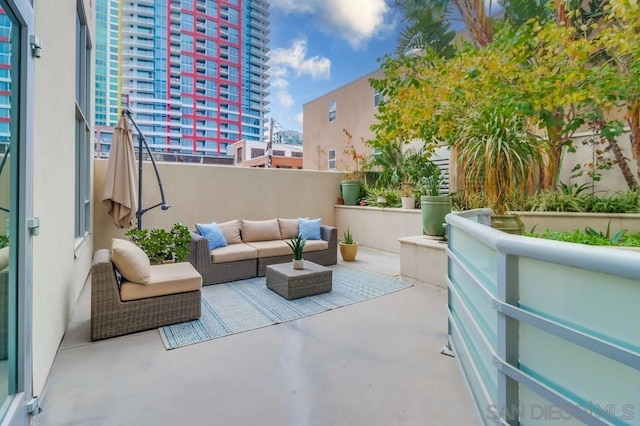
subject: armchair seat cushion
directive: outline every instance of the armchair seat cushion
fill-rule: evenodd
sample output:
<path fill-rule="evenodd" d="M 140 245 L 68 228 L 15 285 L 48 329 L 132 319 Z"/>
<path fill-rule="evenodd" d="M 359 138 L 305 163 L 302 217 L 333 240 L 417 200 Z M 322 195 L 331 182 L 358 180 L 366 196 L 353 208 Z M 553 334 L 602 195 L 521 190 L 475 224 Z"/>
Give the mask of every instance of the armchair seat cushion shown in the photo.
<path fill-rule="evenodd" d="M 155 265 L 151 267 L 151 275 L 148 284 L 141 284 L 123 280 L 120 288 L 121 298 L 123 301 L 127 301 L 199 290 L 202 286 L 202 277 L 190 263 L 186 262 Z"/>
<path fill-rule="evenodd" d="M 243 260 L 256 259 L 258 256 L 258 251 L 253 247 L 247 244 L 241 243 L 239 244 L 231 244 L 221 248 L 216 249 L 211 252 L 212 263 L 216 264 Z"/>
<path fill-rule="evenodd" d="M 276 240 L 272 241 L 262 241 L 247 243 L 257 250 L 258 256 L 260 258 L 289 255 L 293 257 L 293 253 L 291 248 L 287 245 L 286 240 Z"/>

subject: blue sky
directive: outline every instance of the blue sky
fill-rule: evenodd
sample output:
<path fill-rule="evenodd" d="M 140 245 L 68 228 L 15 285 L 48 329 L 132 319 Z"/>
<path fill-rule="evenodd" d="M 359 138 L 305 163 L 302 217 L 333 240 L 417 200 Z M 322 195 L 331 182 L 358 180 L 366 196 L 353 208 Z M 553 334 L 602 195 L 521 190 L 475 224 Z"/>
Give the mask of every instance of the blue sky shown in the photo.
<path fill-rule="evenodd" d="M 377 59 L 393 52 L 400 25 L 398 14 L 390 5 L 390 0 L 271 0 L 271 81 L 270 115 L 285 129 L 302 131 L 302 105 L 324 94 L 375 70 L 379 66 Z"/>

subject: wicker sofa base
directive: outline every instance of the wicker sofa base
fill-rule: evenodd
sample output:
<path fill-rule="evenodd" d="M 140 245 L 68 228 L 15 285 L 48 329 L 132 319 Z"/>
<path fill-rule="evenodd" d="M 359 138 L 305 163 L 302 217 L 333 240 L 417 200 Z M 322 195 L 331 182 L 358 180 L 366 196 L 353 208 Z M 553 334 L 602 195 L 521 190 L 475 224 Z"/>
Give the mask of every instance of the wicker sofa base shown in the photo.
<path fill-rule="evenodd" d="M 255 272 L 257 268 L 258 260 L 256 259 L 255 259 L 237 261 L 213 264 L 214 263 L 205 263 L 199 271 L 203 278 L 203 285 L 215 284 L 251 278 L 256 276 Z"/>
<path fill-rule="evenodd" d="M 94 255 L 91 271 L 91 339 L 94 341 L 187 321 L 199 318 L 201 314 L 201 290 L 129 301 L 121 301 L 115 270 L 110 258 L 110 250 L 97 250 Z"/>

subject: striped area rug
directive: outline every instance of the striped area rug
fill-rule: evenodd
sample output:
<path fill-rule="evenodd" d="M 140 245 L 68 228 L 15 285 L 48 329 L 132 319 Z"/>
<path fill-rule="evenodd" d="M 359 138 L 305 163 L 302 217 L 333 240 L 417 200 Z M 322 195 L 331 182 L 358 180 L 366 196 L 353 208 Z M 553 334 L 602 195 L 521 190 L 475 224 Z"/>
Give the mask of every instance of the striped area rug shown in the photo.
<path fill-rule="evenodd" d="M 406 282 L 386 276 L 368 273 L 340 265 L 332 265 L 333 279 L 332 292 L 288 301 L 266 287 L 265 278 L 261 277 L 202 287 L 202 313 L 200 319 L 158 328 L 166 349 L 173 349 L 237 333 L 297 319 L 366 300 L 394 292 L 412 286 Z"/>

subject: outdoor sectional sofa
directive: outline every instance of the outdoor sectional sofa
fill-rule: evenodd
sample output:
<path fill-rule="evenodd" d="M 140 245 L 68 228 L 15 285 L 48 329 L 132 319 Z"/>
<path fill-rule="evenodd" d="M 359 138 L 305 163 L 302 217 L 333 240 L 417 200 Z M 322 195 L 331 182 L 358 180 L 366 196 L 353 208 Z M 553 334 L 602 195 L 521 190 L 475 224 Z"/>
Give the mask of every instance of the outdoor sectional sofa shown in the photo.
<path fill-rule="evenodd" d="M 208 241 L 196 231 L 191 231 L 190 253 L 185 260 L 192 263 L 203 278 L 203 286 L 266 275 L 266 266 L 272 264 L 290 262 L 293 258 L 292 249 L 286 244 L 287 240 L 298 236 L 298 219 L 282 219 L 278 218 L 264 221 L 236 220 L 217 224 L 225 238 L 227 246 L 210 250 Z M 304 259 L 325 266 L 337 264 L 337 228 L 320 224 L 321 240 L 307 240 L 304 250 Z"/>

